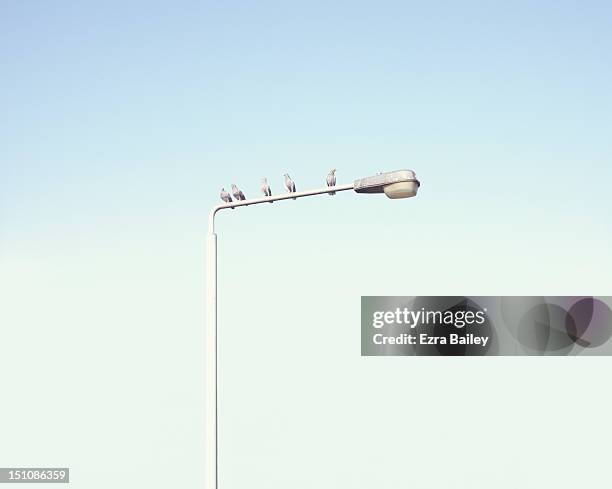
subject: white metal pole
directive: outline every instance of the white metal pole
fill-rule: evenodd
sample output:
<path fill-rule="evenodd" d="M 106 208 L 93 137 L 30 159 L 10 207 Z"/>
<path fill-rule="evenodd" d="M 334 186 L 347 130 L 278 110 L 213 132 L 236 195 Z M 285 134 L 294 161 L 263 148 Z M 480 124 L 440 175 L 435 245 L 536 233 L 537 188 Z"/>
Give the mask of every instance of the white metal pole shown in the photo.
<path fill-rule="evenodd" d="M 211 217 L 211 224 L 207 238 L 206 265 L 207 274 L 206 309 L 207 320 L 206 335 L 206 397 L 205 401 L 206 417 L 206 438 L 205 489 L 218 489 L 218 466 L 217 457 L 218 453 L 217 432 L 217 246 L 216 235 L 214 231 L 214 213 Z"/>

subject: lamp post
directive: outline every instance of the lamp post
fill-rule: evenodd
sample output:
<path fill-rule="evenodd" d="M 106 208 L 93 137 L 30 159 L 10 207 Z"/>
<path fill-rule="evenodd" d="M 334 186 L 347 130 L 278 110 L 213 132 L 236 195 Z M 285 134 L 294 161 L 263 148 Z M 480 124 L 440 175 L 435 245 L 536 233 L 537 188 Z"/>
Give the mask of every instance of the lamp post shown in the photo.
<path fill-rule="evenodd" d="M 217 404 L 217 238 L 215 232 L 215 217 L 218 211 L 229 208 L 233 208 L 290 199 L 294 199 L 333 192 L 352 190 L 358 193 L 384 193 L 391 199 L 407 198 L 416 196 L 420 183 L 412 170 L 399 170 L 356 180 L 351 184 L 340 185 L 301 192 L 295 192 L 248 200 L 236 201 L 215 206 L 211 211 L 209 217 L 207 243 L 206 272 L 206 309 L 206 398 L 205 402 L 206 416 L 205 428 L 206 432 L 205 489 L 218 489 L 218 427 Z"/>

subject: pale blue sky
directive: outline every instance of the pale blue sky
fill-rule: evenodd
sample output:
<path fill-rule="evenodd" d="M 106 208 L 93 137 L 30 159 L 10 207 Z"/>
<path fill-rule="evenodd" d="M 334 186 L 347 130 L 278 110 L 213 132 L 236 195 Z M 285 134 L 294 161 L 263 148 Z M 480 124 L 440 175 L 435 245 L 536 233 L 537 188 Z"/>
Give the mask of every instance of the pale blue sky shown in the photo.
<path fill-rule="evenodd" d="M 553 432 L 553 423 L 566 424 L 565 413 L 581 409 L 583 398 L 567 398 L 566 383 L 592 382 L 593 391 L 608 381 L 605 368 L 498 361 L 485 369 L 457 362 L 448 376 L 448 363 L 409 359 L 373 362 L 359 358 L 359 295 L 611 294 L 612 68 L 612 3 L 603 1 L 306 2 L 4 1 L 0 3 L 0 316 L 6 350 L 0 362 L 4 386 L 15 394 L 4 406 L 0 456 L 6 465 L 69 465 L 77 471 L 77 487 L 196 486 L 202 481 L 203 251 L 207 213 L 222 187 L 236 181 L 249 197 L 257 194 L 264 175 L 277 193 L 287 170 L 301 189 L 321 186 L 330 167 L 337 167 L 340 184 L 380 171 L 412 167 L 424 183 L 417 199 L 393 202 L 378 196 L 337 195 L 219 214 L 222 411 L 222 462 L 228 487 L 242 487 L 254 476 L 267 478 L 268 487 L 311 487 L 309 476 L 294 481 L 306 458 L 317 466 L 317 487 L 339 487 L 348 472 L 352 486 L 397 487 L 402 475 L 394 470 L 406 460 L 404 437 L 428 448 L 414 460 L 413 481 L 419 485 L 437 468 L 430 428 L 396 426 L 394 433 L 364 430 L 362 440 L 347 446 L 356 426 L 380 409 L 411 410 L 417 398 L 423 412 L 440 413 L 463 374 L 472 380 L 462 416 L 487 406 L 493 428 L 482 435 L 488 472 L 472 476 L 466 487 L 515 487 L 530 479 L 536 486 L 570 487 L 578 482 L 561 474 L 542 475 L 535 464 L 517 472 L 517 452 L 541 461 L 543 446 L 552 464 L 565 457 L 570 443 L 585 445 L 585 432 L 606 440 L 595 416 L 582 420 L 584 432 Z M 456 445 L 448 472 L 438 475 L 440 487 L 459 487 L 453 477 L 471 460 L 461 441 L 474 439 L 471 430 L 458 428 L 438 439 Z M 539 427 L 520 394 L 502 388 L 522 378 L 522 387 L 550 417 L 550 426 Z M 592 467 L 580 484 L 601 485 L 591 453 L 574 451 L 574 465 Z M 419 377 L 404 394 L 394 389 L 426 364 L 430 377 Z M 361 460 L 370 450 L 361 443 L 387 447 L 384 461 Z M 40 384 L 49 402 L 43 413 L 36 407 L 42 392 L 29 390 L 28 381 Z M 124 485 L 116 483 L 114 470 L 100 471 L 101 460 L 120 471 Z M 52 385 L 59 379 L 71 387 L 60 399 Z M 542 437 L 542 445 L 523 443 L 530 429 Z M 178 482 L 172 464 L 189 467 Z M 159 472 L 146 476 L 139 469 L 155 464 Z M 609 399 L 602 399 L 597 408 L 609 412 Z M 499 424 L 499 413 L 513 422 Z M 339 451 L 348 455 L 330 464 Z M 544 382 L 549 396 L 540 398 Z"/>

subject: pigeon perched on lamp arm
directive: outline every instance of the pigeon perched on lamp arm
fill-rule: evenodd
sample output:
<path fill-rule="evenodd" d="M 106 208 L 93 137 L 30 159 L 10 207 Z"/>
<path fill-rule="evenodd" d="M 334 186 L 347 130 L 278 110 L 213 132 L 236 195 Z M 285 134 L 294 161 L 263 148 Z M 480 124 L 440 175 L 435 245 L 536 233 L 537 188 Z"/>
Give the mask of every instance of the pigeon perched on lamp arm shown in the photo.
<path fill-rule="evenodd" d="M 232 194 L 237 201 L 244 200 L 246 200 L 244 193 L 234 184 L 231 185 L 232 189 Z"/>
<path fill-rule="evenodd" d="M 221 200 L 227 203 L 229 203 L 233 202 L 233 201 L 229 193 L 223 188 L 221 188 L 220 196 Z"/>
<path fill-rule="evenodd" d="M 284 173 L 285 181 L 285 186 L 289 193 L 294 193 L 296 192 L 296 188 L 295 184 L 292 180 L 288 173 Z M 296 198 L 292 199 L 296 201 Z"/>
<path fill-rule="evenodd" d="M 337 171 L 336 169 L 332 169 L 327 176 L 326 182 L 328 187 L 332 187 L 336 185 L 336 179 L 335 172 Z M 329 195 L 335 195 L 335 192 L 329 192 Z"/>
<path fill-rule="evenodd" d="M 272 195 L 271 192 L 270 186 L 267 181 L 267 178 L 262 178 L 262 180 L 261 189 L 264 196 L 269 197 Z M 269 202 L 272 203 L 273 203 L 273 201 Z"/>

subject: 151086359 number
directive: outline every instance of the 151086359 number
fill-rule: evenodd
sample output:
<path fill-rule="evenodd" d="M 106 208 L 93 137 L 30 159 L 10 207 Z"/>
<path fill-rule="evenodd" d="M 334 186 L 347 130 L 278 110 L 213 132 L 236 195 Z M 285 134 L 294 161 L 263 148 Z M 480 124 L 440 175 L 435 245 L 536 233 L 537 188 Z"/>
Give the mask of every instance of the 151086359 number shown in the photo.
<path fill-rule="evenodd" d="M 0 468 L 0 483 L 69 483 L 69 468 Z"/>

